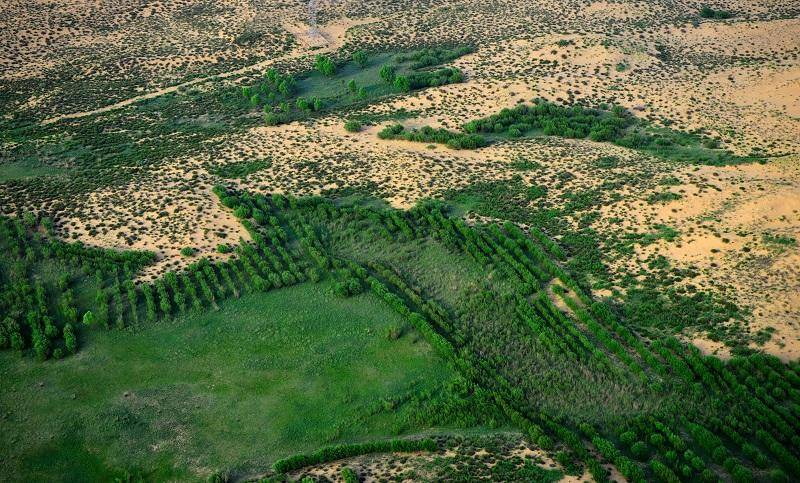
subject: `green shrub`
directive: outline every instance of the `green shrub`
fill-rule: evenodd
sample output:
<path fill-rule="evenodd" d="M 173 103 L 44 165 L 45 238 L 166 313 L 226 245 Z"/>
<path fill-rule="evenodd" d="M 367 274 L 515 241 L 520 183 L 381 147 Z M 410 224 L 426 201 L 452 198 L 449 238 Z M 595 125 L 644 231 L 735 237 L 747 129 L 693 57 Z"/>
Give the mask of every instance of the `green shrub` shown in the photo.
<path fill-rule="evenodd" d="M 359 122 L 355 120 L 350 120 L 345 122 L 344 127 L 346 131 L 356 133 L 354 132 L 359 132 L 362 128 L 362 124 Z"/>

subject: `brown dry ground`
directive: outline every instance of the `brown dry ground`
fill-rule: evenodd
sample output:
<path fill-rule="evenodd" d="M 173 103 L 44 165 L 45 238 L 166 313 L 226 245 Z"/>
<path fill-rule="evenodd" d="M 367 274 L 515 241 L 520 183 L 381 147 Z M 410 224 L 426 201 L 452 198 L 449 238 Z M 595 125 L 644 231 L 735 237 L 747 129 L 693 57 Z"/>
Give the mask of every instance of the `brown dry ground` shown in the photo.
<path fill-rule="evenodd" d="M 235 243 L 247 234 L 210 194 L 210 187 L 221 181 L 206 168 L 249 159 L 271 158 L 272 165 L 238 183 L 252 191 L 310 194 L 333 188 L 372 185 L 395 207 L 410 207 L 419 199 L 484 180 L 504 180 L 520 174 L 526 183 L 548 185 L 550 197 L 601 185 L 608 172 L 591 167 L 596 158 L 613 154 L 624 162 L 615 171 L 641 181 L 621 188 L 622 199 L 608 204 L 594 226 L 599 230 L 648 230 L 661 223 L 679 231 L 678 239 L 637 248 L 636 256 L 614 262 L 615 271 L 633 269 L 652 253 L 664 254 L 675 267 L 695 266 L 702 272 L 701 282 L 728 287 L 736 302 L 752 308 L 752 330 L 772 326 L 777 332 L 765 349 L 788 360 L 800 357 L 800 248 L 768 242 L 770 236 L 800 236 L 800 6 L 778 1 L 718 1 L 713 6 L 736 12 L 736 18 L 725 21 L 700 20 L 696 14 L 701 2 L 585 1 L 426 2 L 425 6 L 377 1 L 320 3 L 318 31 L 310 31 L 305 5 L 262 1 L 98 2 L 74 0 L 61 3 L 17 2 L 5 7 L 0 35 L 0 112 L 45 121 L 101 115 L 189 85 L 202 89 L 212 81 L 240 82 L 243 75 L 270 67 L 307 62 L 311 55 L 354 45 L 390 50 L 426 43 L 473 42 L 479 51 L 454 62 L 467 73 L 469 81 L 388 99 L 369 107 L 364 112 L 388 112 L 403 108 L 420 113 L 407 124 L 455 128 L 469 120 L 538 96 L 557 102 L 618 103 L 637 115 L 682 130 L 702 128 L 720 138 L 724 146 L 739 154 L 764 153 L 774 157 L 766 164 L 714 167 L 677 164 L 606 144 L 558 139 L 533 139 L 499 143 L 471 153 L 401 141 L 379 141 L 375 125 L 355 134 L 344 131 L 342 118 L 335 115 L 279 127 L 260 127 L 224 138 L 214 152 L 189 153 L 126 186 L 101 189 L 73 203 L 57 223 L 63 236 L 102 247 L 153 249 L 161 260 L 143 276 L 147 278 L 190 262 L 178 253 L 183 246 L 198 247 L 200 256 L 214 257 L 217 243 Z M 655 182 L 668 176 L 679 180 L 667 188 L 683 197 L 667 204 L 646 203 L 647 196 L 666 189 Z M 515 171 L 509 163 L 522 157 L 543 166 L 535 171 Z M 685 334 L 706 351 L 718 349 L 700 334 Z M 554 183 L 565 170 L 576 177 L 568 183 Z"/>

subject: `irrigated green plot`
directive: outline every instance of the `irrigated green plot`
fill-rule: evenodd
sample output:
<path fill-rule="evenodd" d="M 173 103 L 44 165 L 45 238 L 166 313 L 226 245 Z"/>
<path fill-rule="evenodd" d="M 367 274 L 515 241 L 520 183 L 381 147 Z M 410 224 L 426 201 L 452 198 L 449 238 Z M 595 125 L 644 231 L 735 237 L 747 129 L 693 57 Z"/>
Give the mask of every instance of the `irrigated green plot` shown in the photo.
<path fill-rule="evenodd" d="M 41 163 L 18 161 L 7 163 L 0 163 L 0 182 L 33 178 L 43 176 L 50 176 L 62 174 L 63 170 L 56 167 L 48 166 Z"/>
<path fill-rule="evenodd" d="M 404 325 L 403 319 L 371 294 L 344 299 L 331 295 L 329 284 L 306 284 L 224 302 L 220 311 L 160 323 L 130 331 L 91 329 L 78 355 L 58 361 L 41 362 L 10 352 L 0 353 L 0 376 L 5 383 L 0 399 L 0 450 L 4 456 L 0 479 L 10 482 L 20 478 L 53 481 L 107 480 L 125 470 L 152 478 L 201 478 L 224 467 L 243 474 L 264 469 L 279 456 L 310 451 L 324 444 L 377 438 L 422 429 L 420 414 L 444 396 L 456 376 L 413 331 L 397 339 L 387 336 L 391 328 Z"/>
<path fill-rule="evenodd" d="M 316 97 L 326 100 L 329 108 L 346 106 L 358 99 L 358 91 L 351 92 L 348 86 L 351 81 L 355 82 L 356 89 L 363 87 L 368 97 L 373 98 L 391 94 L 396 92 L 392 85 L 380 77 L 380 70 L 385 64 L 396 65 L 401 73 L 407 73 L 408 69 L 392 62 L 394 55 L 383 53 L 372 56 L 363 68 L 352 62 L 347 63 L 337 68 L 335 78 L 327 77 L 316 71 L 309 72 L 307 76 L 298 80 L 298 91 L 300 96 L 312 98 Z"/>

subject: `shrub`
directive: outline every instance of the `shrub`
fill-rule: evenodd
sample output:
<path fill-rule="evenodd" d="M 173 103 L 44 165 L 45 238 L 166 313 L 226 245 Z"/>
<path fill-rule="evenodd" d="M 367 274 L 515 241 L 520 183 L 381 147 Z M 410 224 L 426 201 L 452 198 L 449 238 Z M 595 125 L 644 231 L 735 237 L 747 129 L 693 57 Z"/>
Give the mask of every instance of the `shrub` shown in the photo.
<path fill-rule="evenodd" d="M 345 122 L 344 127 L 346 131 L 351 132 L 359 132 L 362 128 L 362 126 L 360 122 L 355 120 L 350 120 Z"/>
<path fill-rule="evenodd" d="M 716 10 L 706 5 L 700 9 L 699 14 L 700 17 L 710 19 L 727 19 L 733 16 L 730 12 L 723 10 Z"/>

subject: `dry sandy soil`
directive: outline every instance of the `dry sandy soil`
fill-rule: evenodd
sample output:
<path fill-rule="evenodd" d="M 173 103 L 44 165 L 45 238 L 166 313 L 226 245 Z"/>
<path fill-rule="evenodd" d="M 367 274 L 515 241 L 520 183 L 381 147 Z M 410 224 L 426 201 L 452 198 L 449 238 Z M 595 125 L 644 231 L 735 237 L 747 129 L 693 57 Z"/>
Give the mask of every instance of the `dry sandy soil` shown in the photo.
<path fill-rule="evenodd" d="M 484 479 L 490 477 L 492 468 L 500 462 L 518 458 L 517 462 L 531 461 L 542 469 L 564 471 L 563 467 L 544 451 L 530 446 L 519 434 L 509 433 L 498 433 L 491 436 L 485 436 L 485 441 L 478 437 L 466 444 L 453 443 L 446 450 L 435 453 L 389 453 L 360 456 L 307 467 L 286 475 L 294 481 L 299 481 L 306 477 L 311 477 L 316 481 L 343 481 L 341 475 L 343 468 L 349 468 L 357 474 L 360 481 L 369 483 L 383 481 L 438 481 L 445 477 L 443 468 L 450 468 L 464 470 L 461 466 L 466 458 L 476 463 L 467 475 L 475 479 Z M 564 475 L 560 481 L 566 483 L 575 483 L 592 480 L 590 475 L 587 471 L 584 475 Z M 620 481 L 624 479 L 613 465 L 607 463 L 606 468 L 612 481 Z"/>
<path fill-rule="evenodd" d="M 539 96 L 556 102 L 617 103 L 639 116 L 683 130 L 702 128 L 735 153 L 771 155 L 768 163 L 721 167 L 696 166 L 669 162 L 606 144 L 558 139 L 533 139 L 500 143 L 475 151 L 455 151 L 439 146 L 376 139 L 377 124 L 354 134 L 342 129 L 343 119 L 335 115 L 279 127 L 259 127 L 220 139 L 213 152 L 188 153 L 125 186 L 101 189 L 72 202 L 67 213 L 56 220 L 63 237 L 105 247 L 147 249 L 159 253 L 159 262 L 142 276 L 148 278 L 191 262 L 178 253 L 183 246 L 197 247 L 200 256 L 217 257 L 215 247 L 247 236 L 233 217 L 218 205 L 209 188 L 222 180 L 207 168 L 243 160 L 269 158 L 272 165 L 237 182 L 241 187 L 260 192 L 318 193 L 335 187 L 372 185 L 395 207 L 410 207 L 418 200 L 479 181 L 504 180 L 520 174 L 525 183 L 550 185 L 549 197 L 600 186 L 609 172 L 592 167 L 599 157 L 613 155 L 623 160 L 615 175 L 627 174 L 642 182 L 621 188 L 621 198 L 606 205 L 594 226 L 599 230 L 651 230 L 654 225 L 669 225 L 681 234 L 674 240 L 638 247 L 635 256 L 613 263 L 615 271 L 631 270 L 652 254 L 665 255 L 675 267 L 697 267 L 708 286 L 724 286 L 736 302 L 752 308 L 751 331 L 773 326 L 776 333 L 764 349 L 785 359 L 798 359 L 800 348 L 800 247 L 770 242 L 777 237 L 800 237 L 800 6 L 774 1 L 714 2 L 736 14 L 730 21 L 701 20 L 696 14 L 701 2 L 576 1 L 558 2 L 432 2 L 424 7 L 376 2 L 322 2 L 316 15 L 317 29 L 311 29 L 305 5 L 258 1 L 102 2 L 73 0 L 56 4 L 16 2 L 9 6 L 0 22 L 4 34 L 0 40 L 0 112 L 41 123 L 77 120 L 133 108 L 136 102 L 215 82 L 241 82 L 242 76 L 274 66 L 306 62 L 313 54 L 356 46 L 389 49 L 424 43 L 474 42 L 479 50 L 453 63 L 467 73 L 468 81 L 384 100 L 364 112 L 389 112 L 402 108 L 420 114 L 406 124 L 457 127 L 467 121 Z M 648 196 L 668 189 L 682 198 L 666 203 L 647 203 Z M 704 350 L 725 354 L 701 334 L 685 334 Z M 519 172 L 510 162 L 523 158 L 540 164 L 539 170 Z M 565 171 L 575 178 L 558 186 L 553 181 Z M 668 177 L 676 179 L 666 187 L 657 182 Z"/>

